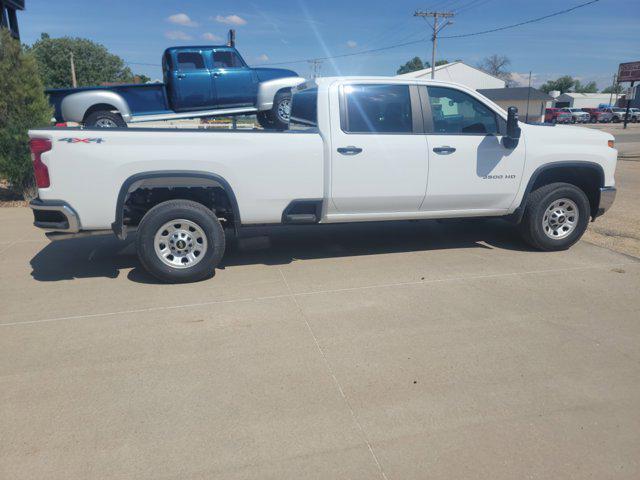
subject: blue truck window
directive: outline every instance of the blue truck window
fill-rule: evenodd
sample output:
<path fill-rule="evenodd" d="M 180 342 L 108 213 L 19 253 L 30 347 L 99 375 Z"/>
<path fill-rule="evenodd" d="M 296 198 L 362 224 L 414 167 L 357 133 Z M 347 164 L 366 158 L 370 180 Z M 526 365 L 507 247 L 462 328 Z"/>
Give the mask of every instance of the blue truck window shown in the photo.
<path fill-rule="evenodd" d="M 317 88 L 308 88 L 297 92 L 293 95 L 291 108 L 290 123 L 313 127 L 317 126 Z"/>
<path fill-rule="evenodd" d="M 177 56 L 178 68 L 181 70 L 196 70 L 205 68 L 203 59 L 201 54 L 196 52 L 180 52 Z"/>
<path fill-rule="evenodd" d="M 234 68 L 243 67 L 244 65 L 237 54 L 235 52 L 227 51 L 213 51 L 213 68 Z"/>

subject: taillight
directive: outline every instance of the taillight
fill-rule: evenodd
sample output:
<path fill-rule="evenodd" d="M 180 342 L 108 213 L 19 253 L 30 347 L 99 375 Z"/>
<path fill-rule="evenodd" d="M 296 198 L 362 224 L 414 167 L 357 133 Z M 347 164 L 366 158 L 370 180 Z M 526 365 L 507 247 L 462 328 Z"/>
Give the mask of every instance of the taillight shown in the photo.
<path fill-rule="evenodd" d="M 48 169 L 41 159 L 41 154 L 50 150 L 52 147 L 51 141 L 43 138 L 34 138 L 29 141 L 33 165 L 34 172 L 37 188 L 48 188 L 50 185 L 50 181 Z"/>

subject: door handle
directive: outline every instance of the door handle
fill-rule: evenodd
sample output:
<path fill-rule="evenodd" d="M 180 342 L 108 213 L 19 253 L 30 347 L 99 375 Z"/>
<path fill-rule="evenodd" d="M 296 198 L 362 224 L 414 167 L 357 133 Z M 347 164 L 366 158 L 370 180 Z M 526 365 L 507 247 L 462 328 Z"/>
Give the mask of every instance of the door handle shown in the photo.
<path fill-rule="evenodd" d="M 216 73 L 212 73 L 212 77 L 214 78 L 218 78 L 220 75 L 220 73 L 214 72 Z"/>
<path fill-rule="evenodd" d="M 355 155 L 360 153 L 364 150 L 363 149 L 358 147 L 352 146 L 349 146 L 345 147 L 341 147 L 337 148 L 337 150 L 340 154 L 345 155 Z"/>
<path fill-rule="evenodd" d="M 456 151 L 456 148 L 448 146 L 443 146 L 441 147 L 437 147 L 433 148 L 433 152 L 440 154 L 444 154 L 447 155 L 452 153 Z"/>
<path fill-rule="evenodd" d="M 177 78 L 179 79 L 186 78 L 186 74 L 177 74 Z"/>

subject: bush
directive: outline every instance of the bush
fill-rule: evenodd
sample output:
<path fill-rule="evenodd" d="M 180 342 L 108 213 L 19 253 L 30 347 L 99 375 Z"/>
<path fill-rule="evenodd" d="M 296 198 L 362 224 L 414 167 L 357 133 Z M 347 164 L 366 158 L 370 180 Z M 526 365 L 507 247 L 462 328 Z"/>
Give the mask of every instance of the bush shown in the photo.
<path fill-rule="evenodd" d="M 44 92 L 42 83 L 38 74 L 36 63 L 32 55 L 22 52 L 19 42 L 12 38 L 7 30 L 0 27 L 0 176 L 7 180 L 14 189 L 26 194 L 33 192 L 34 184 L 27 132 L 29 128 L 39 127 L 48 125 L 53 113 Z"/>

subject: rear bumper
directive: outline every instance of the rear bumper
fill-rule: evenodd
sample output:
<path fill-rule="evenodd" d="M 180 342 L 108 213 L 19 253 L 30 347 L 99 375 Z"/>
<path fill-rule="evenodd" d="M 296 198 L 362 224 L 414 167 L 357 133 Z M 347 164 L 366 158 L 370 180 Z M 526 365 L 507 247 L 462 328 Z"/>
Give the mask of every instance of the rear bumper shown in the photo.
<path fill-rule="evenodd" d="M 43 200 L 36 198 L 30 202 L 29 206 L 32 210 L 34 215 L 34 226 L 50 231 L 60 231 L 74 233 L 80 231 L 80 223 L 78 215 L 72 207 L 65 202 L 61 201 Z"/>
<path fill-rule="evenodd" d="M 600 187 L 600 198 L 598 207 L 596 217 L 603 215 L 611 207 L 614 202 L 616 196 L 617 190 L 615 187 Z"/>

